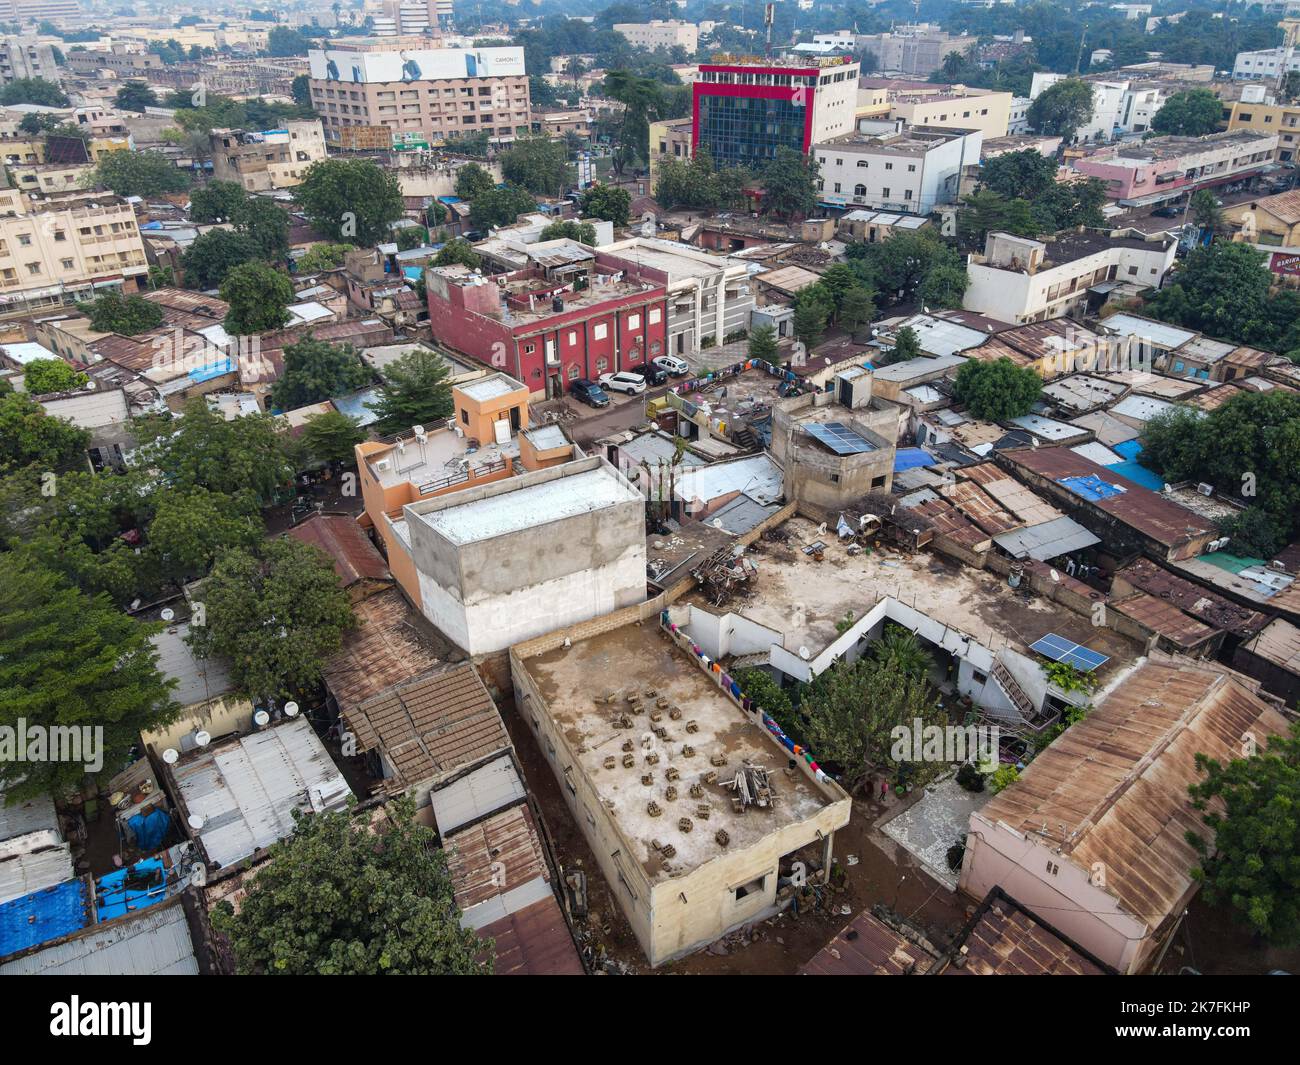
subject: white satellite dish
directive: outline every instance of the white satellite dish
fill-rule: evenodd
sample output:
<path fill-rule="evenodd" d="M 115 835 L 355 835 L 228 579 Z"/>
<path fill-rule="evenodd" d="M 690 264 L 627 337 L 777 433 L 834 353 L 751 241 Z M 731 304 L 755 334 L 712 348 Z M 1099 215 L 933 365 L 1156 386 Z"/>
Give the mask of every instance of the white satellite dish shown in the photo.
<path fill-rule="evenodd" d="M 806 646 L 800 646 L 798 653 L 802 660 L 807 661 L 810 656 L 810 652 Z"/>
<path fill-rule="evenodd" d="M 283 708 L 286 716 L 291 717 L 295 717 L 299 712 L 299 705 L 294 701 L 288 701 Z"/>
<path fill-rule="evenodd" d="M 211 735 L 206 730 L 200 730 L 195 733 L 194 738 L 195 744 L 199 747 L 205 747 L 211 743 Z"/>
<path fill-rule="evenodd" d="M 165 622 L 171 622 L 175 616 L 175 611 L 169 607 L 163 609 L 160 613 L 161 619 Z"/>
<path fill-rule="evenodd" d="M 206 822 L 204 817 L 197 813 L 188 815 L 187 822 L 190 828 L 196 831 L 201 830 L 204 826 Z"/>
<path fill-rule="evenodd" d="M 269 723 L 270 719 L 269 713 L 266 710 L 260 709 L 255 712 L 254 721 L 258 727 L 264 727 Z"/>
<path fill-rule="evenodd" d="M 177 763 L 179 759 L 179 752 L 173 748 L 167 748 L 162 755 L 164 762 L 169 765 L 173 765 Z"/>
<path fill-rule="evenodd" d="M 1060 577 L 1056 569 L 1052 568 L 1050 572 L 1051 579 L 1055 582 L 1060 582 Z"/>

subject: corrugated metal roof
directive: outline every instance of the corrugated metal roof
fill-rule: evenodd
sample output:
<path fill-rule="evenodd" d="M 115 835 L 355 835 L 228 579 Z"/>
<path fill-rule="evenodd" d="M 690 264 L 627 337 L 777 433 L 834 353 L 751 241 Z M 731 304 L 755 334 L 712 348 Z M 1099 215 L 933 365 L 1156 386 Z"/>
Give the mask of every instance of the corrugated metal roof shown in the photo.
<path fill-rule="evenodd" d="M 504 755 L 477 768 L 450 784 L 431 793 L 431 804 L 439 833 L 445 837 L 471 822 L 523 801 L 527 794 L 510 757 Z"/>
<path fill-rule="evenodd" d="M 5 792 L 0 791 L 0 843 L 32 833 L 53 831 L 58 839 L 61 835 L 57 814 L 52 800 L 47 795 L 7 805 Z M 4 853 L 4 849 L 0 847 L 0 854 Z"/>
<path fill-rule="evenodd" d="M 516 806 L 486 819 L 444 840 L 444 846 L 455 899 L 463 914 L 463 922 L 472 927 L 481 928 L 507 914 L 515 912 L 550 894 L 549 870 L 531 814 L 526 806 Z"/>
<path fill-rule="evenodd" d="M 199 968 L 184 910 L 180 899 L 146 909 L 136 914 L 97 926 L 64 942 L 0 965 L 0 975 L 117 976 L 165 976 L 198 975 Z"/>
<path fill-rule="evenodd" d="M 294 832 L 293 810 L 339 809 L 352 792 L 307 721 L 299 717 L 183 758 L 171 771 L 186 815 L 200 815 L 205 825 L 194 833 L 212 861 L 224 869 Z"/>
<path fill-rule="evenodd" d="M 342 585 L 345 589 L 360 580 L 389 581 L 392 576 L 382 556 L 356 520 L 349 515 L 317 514 L 287 531 L 289 536 L 318 548 L 330 557 Z"/>
<path fill-rule="evenodd" d="M 1029 764 L 1018 781 L 994 797 L 975 817 L 1048 841 L 1085 873 L 1102 861 L 1107 871 L 1105 890 L 1118 900 L 1123 909 L 1153 929 L 1188 900 L 1195 883 L 1190 873 L 1199 858 L 1185 837 L 1188 831 L 1205 834 L 1200 812 L 1193 809 L 1187 787 L 1203 778 L 1195 764 L 1198 752 L 1225 762 L 1239 756 L 1241 737 L 1249 732 L 1263 739 L 1287 732 L 1288 721 L 1232 675 L 1184 661 L 1154 657 L 1120 684 L 1085 719 L 1069 728 Z"/>
<path fill-rule="evenodd" d="M 933 958 L 865 910 L 851 922 L 825 947 L 799 970 L 800 975 L 908 975 L 918 971 L 925 972 L 933 962 Z"/>
<path fill-rule="evenodd" d="M 190 629 L 187 621 L 171 625 L 150 638 L 159 655 L 158 667 L 163 676 L 176 679 L 178 683 L 171 696 L 183 707 L 215 698 L 231 690 L 233 683 L 225 663 L 217 658 L 198 658 L 185 640 Z"/>
<path fill-rule="evenodd" d="M 1062 516 L 1050 521 L 996 536 L 995 542 L 1015 558 L 1029 557 L 1038 561 L 1046 561 L 1100 543 L 1100 539 L 1067 516 Z"/>
<path fill-rule="evenodd" d="M 1300 629 L 1283 619 L 1279 618 L 1273 621 L 1255 637 L 1244 645 L 1243 649 L 1259 656 L 1294 674 L 1300 674 Z"/>
<path fill-rule="evenodd" d="M 73 878 L 75 873 L 69 846 L 61 842 L 56 845 L 16 854 L 0 861 L 0 905 L 4 903 L 53 886 Z"/>
<path fill-rule="evenodd" d="M 1106 975 L 1107 971 L 1014 901 L 997 893 L 987 899 L 976 919 L 953 947 L 953 951 L 960 951 L 961 964 L 948 964 L 942 975 Z"/>
<path fill-rule="evenodd" d="M 1142 592 L 1118 600 L 1112 600 L 1108 605 L 1118 613 L 1132 619 L 1150 631 L 1158 634 L 1182 650 L 1190 650 L 1214 636 L 1216 631 L 1187 614 L 1171 603 Z"/>
<path fill-rule="evenodd" d="M 480 935 L 493 940 L 494 970 L 495 975 L 585 975 L 562 911 L 553 896 L 548 896 L 479 929 Z"/>

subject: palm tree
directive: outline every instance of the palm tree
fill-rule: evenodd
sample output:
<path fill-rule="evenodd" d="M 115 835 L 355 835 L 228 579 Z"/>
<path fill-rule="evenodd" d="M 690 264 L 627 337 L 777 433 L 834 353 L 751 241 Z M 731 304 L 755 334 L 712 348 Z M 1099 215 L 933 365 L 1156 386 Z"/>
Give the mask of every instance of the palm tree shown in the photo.
<path fill-rule="evenodd" d="M 604 89 L 606 96 L 624 104 L 623 120 L 619 124 L 612 162 L 614 171 L 620 177 L 626 165 L 644 156 L 648 157 L 650 115 L 661 109 L 661 93 L 659 83 L 650 78 L 636 75 L 626 70 L 613 70 L 606 75 Z"/>
<path fill-rule="evenodd" d="M 957 77 L 964 67 L 966 63 L 966 59 L 964 55 L 957 51 L 951 51 L 945 55 L 942 61 L 942 70 L 945 76 L 953 78 Z"/>
<path fill-rule="evenodd" d="M 888 623 L 880 639 L 871 648 L 872 658 L 882 666 L 893 666 L 907 676 L 923 677 L 933 666 L 933 658 L 922 646 L 916 635 L 897 625 Z"/>

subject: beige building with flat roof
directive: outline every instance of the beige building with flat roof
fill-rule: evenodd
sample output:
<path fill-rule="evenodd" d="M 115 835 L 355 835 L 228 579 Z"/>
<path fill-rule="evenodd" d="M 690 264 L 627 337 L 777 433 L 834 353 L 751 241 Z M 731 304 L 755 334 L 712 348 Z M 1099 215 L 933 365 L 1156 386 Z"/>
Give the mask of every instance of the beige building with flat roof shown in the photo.
<path fill-rule="evenodd" d="M 293 187 L 300 183 L 307 168 L 316 162 L 327 158 L 322 122 L 318 119 L 288 121 L 280 128 L 260 132 L 226 129 L 213 130 L 210 139 L 214 179 L 239 183 L 248 193 Z"/>
<path fill-rule="evenodd" d="M 92 298 L 98 291 L 112 288 L 134 293 L 148 270 L 143 243 L 132 206 L 110 193 L 57 192 L 36 203 L 21 195 L 6 198 L 4 208 L 18 212 L 0 217 L 0 315 L 23 313 L 39 308 Z"/>
<path fill-rule="evenodd" d="M 835 832 L 849 823 L 851 799 L 833 780 L 791 753 L 764 727 L 757 708 L 743 709 L 724 676 L 692 651 L 690 640 L 672 627 L 672 612 L 651 601 L 511 647 L 510 662 L 516 705 L 561 785 L 561 791 L 652 968 L 698 950 L 739 926 L 767 919 L 785 906 L 791 892 L 782 877 L 815 879 L 830 866 Z"/>
<path fill-rule="evenodd" d="M 653 20 L 646 23 L 622 23 L 613 25 L 612 29 L 635 47 L 653 51 L 659 49 L 667 50 L 679 46 L 693 54 L 698 48 L 699 29 L 695 24 L 679 20 Z"/>
<path fill-rule="evenodd" d="M 338 142 L 348 127 L 386 127 L 399 139 L 422 138 L 430 144 L 441 144 L 485 132 L 494 143 L 507 143 L 529 132 L 531 122 L 529 88 L 522 48 L 504 47 L 465 49 L 448 48 L 385 50 L 350 47 L 310 51 L 309 57 L 312 103 L 323 122 L 327 141 Z"/>

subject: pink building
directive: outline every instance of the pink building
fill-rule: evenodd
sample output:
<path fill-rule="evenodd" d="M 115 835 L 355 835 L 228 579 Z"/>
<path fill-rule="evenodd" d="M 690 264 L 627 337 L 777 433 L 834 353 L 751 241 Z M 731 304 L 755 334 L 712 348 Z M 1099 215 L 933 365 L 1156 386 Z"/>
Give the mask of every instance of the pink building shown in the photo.
<path fill-rule="evenodd" d="M 1142 143 L 1103 148 L 1073 162 L 1073 169 L 1106 182 L 1109 197 L 1124 206 L 1150 206 L 1173 199 L 1196 189 L 1220 186 L 1249 177 L 1259 172 L 1272 161 L 1278 144 L 1278 136 L 1240 130 L 1201 137 L 1158 137 Z"/>

